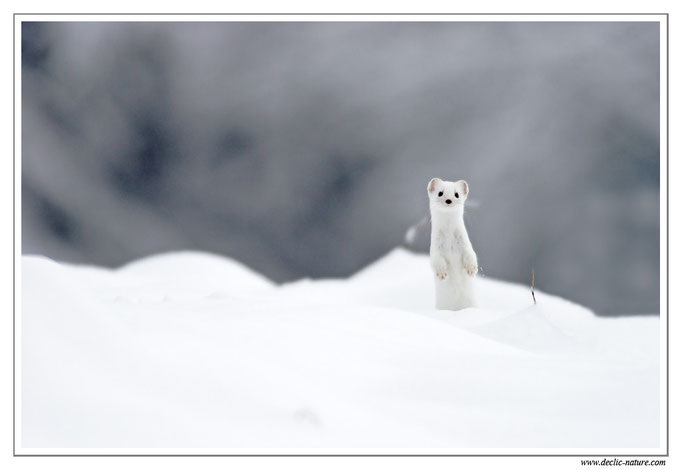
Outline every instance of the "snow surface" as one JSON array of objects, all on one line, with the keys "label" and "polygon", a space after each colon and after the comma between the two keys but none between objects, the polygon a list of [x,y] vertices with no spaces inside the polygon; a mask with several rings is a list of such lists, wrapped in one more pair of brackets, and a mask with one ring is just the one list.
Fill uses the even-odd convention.
[{"label": "snow surface", "polygon": [[27,447],[205,447],[230,449],[249,448],[451,448],[638,448],[659,446],[659,321],[657,317],[600,318],[579,305],[536,291],[537,305],[533,305],[528,287],[480,277],[476,281],[481,307],[457,312],[434,310],[432,280],[426,256],[397,249],[355,275],[343,280],[303,280],[279,286],[235,261],[194,251],[148,257],[116,270],[60,264],[44,257],[24,256],[22,267],[22,446]]}]

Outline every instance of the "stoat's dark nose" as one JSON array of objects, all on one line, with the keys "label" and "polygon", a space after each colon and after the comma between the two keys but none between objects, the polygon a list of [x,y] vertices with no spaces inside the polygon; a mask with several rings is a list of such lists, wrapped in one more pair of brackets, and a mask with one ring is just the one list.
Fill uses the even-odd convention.
[{"label": "stoat's dark nose", "polygon": [[451,199],[447,199],[445,202],[447,203],[445,204],[451,204],[452,202],[452,200]]}]

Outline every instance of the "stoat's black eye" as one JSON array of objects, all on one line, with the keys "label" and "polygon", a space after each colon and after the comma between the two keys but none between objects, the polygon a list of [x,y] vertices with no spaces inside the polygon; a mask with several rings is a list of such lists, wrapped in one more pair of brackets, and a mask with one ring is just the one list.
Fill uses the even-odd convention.
[{"label": "stoat's black eye", "polygon": [[459,196],[457,192],[454,194],[455,198],[459,198]]},{"label": "stoat's black eye", "polygon": [[442,197],[443,193],[441,190],[438,194],[439,197]]}]

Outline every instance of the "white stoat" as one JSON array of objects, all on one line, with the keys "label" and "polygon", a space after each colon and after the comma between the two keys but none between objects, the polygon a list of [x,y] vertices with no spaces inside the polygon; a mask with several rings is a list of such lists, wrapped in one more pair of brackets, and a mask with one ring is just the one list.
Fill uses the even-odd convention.
[{"label": "white stoat", "polygon": [[470,242],[463,220],[464,203],[469,192],[468,184],[463,179],[452,183],[434,177],[427,186],[430,207],[432,231],[431,233],[430,260],[434,274],[437,309],[457,310],[475,306],[473,279],[478,270],[477,257]]}]

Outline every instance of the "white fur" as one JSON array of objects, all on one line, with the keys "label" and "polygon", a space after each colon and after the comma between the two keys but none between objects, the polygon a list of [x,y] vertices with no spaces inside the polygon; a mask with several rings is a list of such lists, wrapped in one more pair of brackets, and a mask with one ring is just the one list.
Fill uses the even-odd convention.
[{"label": "white fur", "polygon": [[[463,220],[464,203],[468,195],[469,190],[467,182],[462,180],[455,182],[443,181],[435,177],[429,183],[427,190],[429,196],[432,228],[431,236],[430,255],[431,264],[434,274],[437,309],[457,310],[469,307],[475,306],[473,279],[478,270],[477,257],[470,242]],[[445,203],[450,199],[450,204]]]}]

